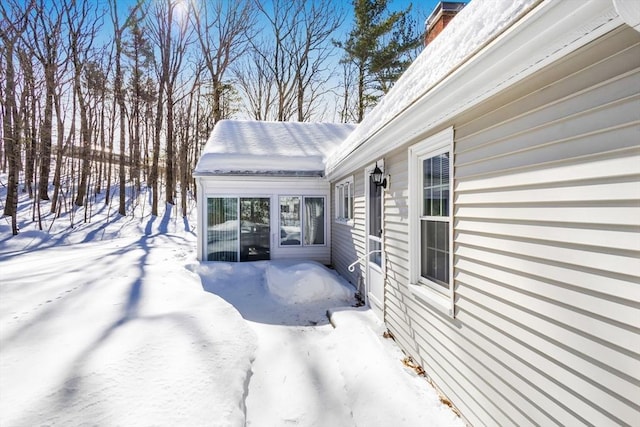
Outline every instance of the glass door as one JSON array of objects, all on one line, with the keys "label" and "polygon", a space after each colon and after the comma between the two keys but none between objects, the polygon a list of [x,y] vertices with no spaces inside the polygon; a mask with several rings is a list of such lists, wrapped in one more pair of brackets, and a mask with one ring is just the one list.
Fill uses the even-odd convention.
[{"label": "glass door", "polygon": [[238,261],[238,199],[234,197],[215,197],[207,199],[207,260],[212,261],[219,261],[234,262]]},{"label": "glass door", "polygon": [[240,198],[240,261],[245,261],[270,260],[270,198]]},{"label": "glass door", "polygon": [[265,197],[257,198],[213,197],[207,199],[207,260],[232,262],[266,260],[270,259],[270,199]]},{"label": "glass door", "polygon": [[381,319],[383,319],[384,311],[384,274],[382,225],[383,205],[383,188],[374,183],[368,169],[366,175],[367,186],[366,191],[367,196],[366,205],[367,235],[366,244],[366,249],[368,254],[366,265],[366,278],[367,300],[374,313]]}]

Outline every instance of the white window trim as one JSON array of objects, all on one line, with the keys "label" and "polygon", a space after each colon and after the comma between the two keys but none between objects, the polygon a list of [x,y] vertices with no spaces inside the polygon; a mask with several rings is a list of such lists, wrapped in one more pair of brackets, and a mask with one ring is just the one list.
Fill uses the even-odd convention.
[{"label": "white window trim", "polygon": [[[278,223],[277,221],[279,231],[281,226],[280,203],[280,197],[296,197],[300,198],[300,222],[301,226],[300,239],[300,244],[296,245],[282,245],[279,232],[278,231],[277,242],[278,248],[288,249],[301,248],[325,247],[329,245],[328,240],[329,233],[328,228],[327,196],[323,195],[318,195],[303,193],[305,194],[279,194],[275,195],[277,203]],[[324,244],[308,244],[304,243],[305,233],[304,229],[305,225],[305,221],[303,213],[305,208],[306,198],[322,198],[324,205]]]},{"label": "white window trim", "polygon": [[[354,224],[354,206],[353,206],[355,198],[354,193],[354,176],[350,176],[338,182],[337,182],[334,188],[334,208],[335,212],[334,217],[334,221],[337,223],[353,226]],[[346,217],[342,216],[343,200],[343,192],[345,189],[349,192],[348,199],[352,205],[347,209],[351,216]]]},{"label": "white window trim", "polygon": [[[453,152],[454,129],[450,127],[410,147],[408,151],[409,175],[409,213],[409,290],[421,301],[450,316],[455,318],[454,295],[453,258],[453,228],[454,220],[453,201],[454,197],[453,188],[454,169]],[[449,218],[450,222],[449,233],[449,285],[447,290],[441,285],[421,277],[420,270],[420,223],[422,200],[422,187],[421,183],[422,159],[435,156],[449,151],[449,169],[451,174],[449,184]]]}]

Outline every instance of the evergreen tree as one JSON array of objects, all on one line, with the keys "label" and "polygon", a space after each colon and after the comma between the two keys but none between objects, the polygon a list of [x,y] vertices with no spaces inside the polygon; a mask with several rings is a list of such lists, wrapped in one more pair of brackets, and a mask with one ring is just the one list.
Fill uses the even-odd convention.
[{"label": "evergreen tree", "polygon": [[413,22],[409,16],[411,5],[405,10],[390,13],[387,8],[389,0],[353,0],[354,14],[354,23],[346,41],[334,43],[345,50],[343,62],[351,64],[356,70],[357,101],[355,107],[355,117],[357,122],[361,122],[367,109],[375,105],[382,94],[386,93],[397,79],[406,69],[409,65],[411,60],[411,53],[417,49],[420,44],[420,37],[414,30]]}]

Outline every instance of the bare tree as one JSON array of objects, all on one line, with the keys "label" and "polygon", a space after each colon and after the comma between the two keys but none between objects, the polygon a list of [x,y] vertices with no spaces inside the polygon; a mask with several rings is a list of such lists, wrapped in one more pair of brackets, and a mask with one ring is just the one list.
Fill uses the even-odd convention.
[{"label": "bare tree", "polygon": [[312,118],[324,94],[328,92],[327,83],[332,74],[329,63],[334,47],[331,42],[331,38],[341,24],[343,19],[339,9],[330,0],[321,0],[310,2],[303,0],[275,0],[269,3],[254,0],[258,10],[266,27],[261,38],[250,38],[252,50],[251,55],[236,71],[236,78],[243,91],[243,95],[249,111],[256,119],[262,120],[266,119],[284,121],[294,119],[301,121],[306,121]]},{"label": "bare tree", "polygon": [[8,181],[4,215],[11,216],[12,235],[18,234],[17,217],[18,193],[18,173],[20,158],[21,123],[19,115],[19,108],[16,101],[16,87],[14,62],[15,50],[26,27],[26,18],[28,11],[22,9],[16,4],[7,5],[1,4],[0,9],[2,16],[0,23],[0,38],[4,46],[5,71],[3,92],[5,96],[3,100],[4,108],[3,117],[3,140],[8,163]]},{"label": "bare tree", "polygon": [[65,6],[67,21],[68,33],[70,40],[70,55],[74,68],[74,93],[77,99],[79,110],[81,147],[80,158],[81,164],[80,175],[75,202],[76,207],[85,205],[85,198],[88,192],[88,182],[91,165],[91,144],[92,138],[89,120],[89,112],[83,80],[85,73],[85,65],[90,61],[91,49],[94,42],[99,25],[97,11],[91,2],[85,1],[74,1]]},{"label": "bare tree", "polygon": [[129,36],[125,41],[125,48],[124,53],[131,61],[130,95],[129,99],[130,103],[130,122],[129,126],[130,136],[129,140],[130,166],[130,175],[132,180],[135,184],[136,191],[139,191],[141,186],[141,164],[142,160],[141,151],[142,125],[142,106],[145,97],[144,84],[145,73],[148,72],[150,66],[153,60],[153,51],[149,40],[144,31],[144,25],[143,21],[145,16],[139,8],[136,13],[131,15],[129,22]]},{"label": "bare tree", "polygon": [[234,74],[235,79],[242,91],[245,108],[252,118],[256,120],[268,120],[272,118],[277,97],[269,63],[266,55],[259,54],[257,49],[249,53],[249,55],[242,63],[235,67]]},{"label": "bare tree", "polygon": [[174,204],[175,181],[174,168],[174,125],[173,116],[174,98],[178,77],[184,61],[192,32],[185,15],[188,14],[188,10],[179,10],[186,5],[172,0],[164,0],[155,3],[149,16],[148,23],[154,43],[157,45],[159,53],[157,64],[159,80],[159,88],[153,158],[151,177],[153,187],[152,210],[153,215],[158,215],[158,199],[157,195],[158,183],[158,167],[162,133],[163,109],[163,93],[166,97],[166,142],[165,183],[167,203]]},{"label": "bare tree", "polygon": [[62,29],[64,18],[64,13],[59,2],[51,2],[44,0],[34,0],[33,14],[28,21],[30,27],[28,43],[32,50],[31,51],[41,64],[44,73],[45,85],[44,110],[40,130],[39,174],[38,197],[43,200],[49,200],[48,187],[51,164],[54,95],[58,78],[57,74],[60,61],[64,63],[64,58],[60,58],[60,51],[64,49],[62,41]]},{"label": "bare tree", "polygon": [[25,139],[25,156],[24,185],[23,192],[28,192],[29,198],[33,198],[34,194],[33,186],[35,177],[35,173],[37,146],[37,102],[39,97],[32,58],[27,49],[20,49],[18,53],[21,68],[24,74],[24,88],[23,95],[25,98],[23,105],[21,116],[24,123]]},{"label": "bare tree", "polygon": [[276,89],[276,110],[275,119],[279,121],[287,121],[293,116],[295,100],[294,70],[288,48],[303,10],[302,1],[276,0],[271,1],[271,10],[267,9],[267,4],[256,0],[257,7],[272,32],[270,42],[264,42],[260,44],[252,43],[255,50],[263,59],[263,63],[268,67]]},{"label": "bare tree", "polygon": [[255,10],[253,0],[240,0],[233,2],[215,0],[210,2],[202,2],[199,9],[191,15],[195,26],[202,57],[211,81],[213,101],[213,116],[215,123],[224,117],[223,103],[225,75],[230,67],[245,53],[255,25]]},{"label": "bare tree", "polygon": [[115,57],[114,98],[119,108],[119,146],[120,150],[119,175],[119,207],[118,211],[120,215],[126,215],[126,174],[125,163],[126,143],[125,139],[126,131],[126,111],[125,98],[123,88],[123,74],[122,65],[123,43],[123,31],[130,25],[130,21],[134,20],[138,9],[143,4],[139,1],[125,19],[124,23],[120,26],[118,13],[117,0],[110,0],[110,10],[114,31]]},{"label": "bare tree", "polygon": [[294,77],[297,117],[297,121],[307,121],[311,119],[311,114],[331,75],[328,71],[328,60],[334,51],[334,47],[331,43],[331,37],[343,22],[343,16],[334,3],[328,0],[320,0],[312,2],[301,1],[300,10],[300,18],[294,24],[291,40],[285,47],[291,59],[291,64],[294,68]]}]

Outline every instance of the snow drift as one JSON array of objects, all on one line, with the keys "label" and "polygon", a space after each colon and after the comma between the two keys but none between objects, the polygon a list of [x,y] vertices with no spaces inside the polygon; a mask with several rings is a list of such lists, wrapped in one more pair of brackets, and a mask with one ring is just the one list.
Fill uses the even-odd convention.
[{"label": "snow drift", "polygon": [[271,295],[280,302],[289,304],[310,303],[325,300],[342,300],[347,301],[354,296],[353,290],[347,287],[338,276],[321,265],[314,262],[303,262],[291,265],[285,265],[273,263],[269,264],[265,272],[266,286]]}]

